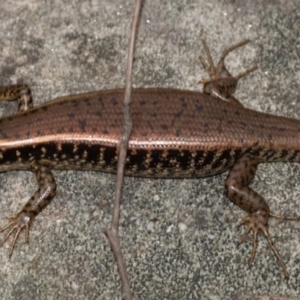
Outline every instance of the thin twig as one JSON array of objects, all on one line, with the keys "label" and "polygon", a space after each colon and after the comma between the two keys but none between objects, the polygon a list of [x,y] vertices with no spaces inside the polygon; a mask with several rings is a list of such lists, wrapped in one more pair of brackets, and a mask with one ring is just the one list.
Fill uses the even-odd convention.
[{"label": "thin twig", "polygon": [[124,178],[125,164],[128,144],[132,128],[132,123],[129,104],[131,100],[132,82],[132,70],[134,50],[135,40],[140,12],[141,8],[142,0],[136,0],[134,16],[131,29],[130,42],[128,52],[128,61],[126,79],[126,86],[124,99],[123,114],[124,119],[123,122],[123,128],[122,135],[119,147],[119,154],[116,183],[116,190],[114,202],[113,217],[112,216],[111,228],[105,228],[105,232],[107,236],[116,260],[122,284],[122,299],[130,300],[133,299],[125,263],[119,241],[118,233],[120,210],[121,197]]}]

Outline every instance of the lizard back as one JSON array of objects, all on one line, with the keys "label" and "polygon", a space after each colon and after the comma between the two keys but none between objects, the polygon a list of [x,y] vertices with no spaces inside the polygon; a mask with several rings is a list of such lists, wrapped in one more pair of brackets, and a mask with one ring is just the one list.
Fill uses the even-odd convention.
[{"label": "lizard back", "polygon": [[[264,151],[265,160],[299,160],[299,121],[287,118],[274,116],[250,110],[238,105],[233,105],[199,92],[162,89],[133,90],[131,108],[133,127],[128,149],[126,168],[126,175],[157,177],[199,177],[217,174],[226,170],[244,153],[250,151]],[[122,107],[124,90],[108,90],[58,98],[26,112],[0,119],[0,170],[27,168],[29,160],[42,162],[56,169],[89,169],[115,173],[118,155],[117,147],[121,136],[123,117]],[[276,147],[276,153],[271,152]]]}]

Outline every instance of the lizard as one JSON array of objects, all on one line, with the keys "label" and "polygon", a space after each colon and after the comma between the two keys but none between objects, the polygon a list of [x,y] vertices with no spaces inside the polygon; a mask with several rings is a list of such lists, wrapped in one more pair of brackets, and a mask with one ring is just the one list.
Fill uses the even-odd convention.
[{"label": "lizard", "polygon": [[[207,61],[200,55],[200,60],[210,79],[202,80],[203,92],[171,89],[133,89],[131,106],[133,127],[128,147],[124,175],[159,178],[198,178],[216,175],[229,170],[224,186],[225,195],[235,204],[249,214],[238,224],[247,226],[245,232],[240,238],[239,243],[243,242],[251,231],[253,232],[253,246],[249,264],[253,263],[257,248],[259,232],[263,234],[282,268],[286,280],[289,275],[285,264],[268,232],[268,218],[291,220],[299,220],[298,216],[286,216],[273,213],[264,198],[248,186],[254,176],[258,163],[281,161],[300,162],[300,121],[284,117],[275,116],[246,108],[233,96],[239,79],[258,68],[253,67],[233,77],[225,66],[225,59],[230,52],[248,43],[250,40],[245,40],[224,50],[218,63],[214,65],[210,51],[205,41],[203,43]],[[0,244],[1,247],[11,236],[12,240],[9,252],[10,258],[21,232],[25,231],[25,241],[29,242],[29,230],[36,216],[49,204],[56,194],[56,184],[51,169],[94,170],[104,172],[116,172],[118,149],[122,125],[122,109],[123,89],[98,91],[60,97],[34,108],[29,86],[23,84],[6,86],[0,86],[0,100],[18,101],[18,114],[0,118],[0,172],[15,170],[29,170],[35,174],[39,187],[25,205],[20,212],[9,217],[9,221],[0,231],[6,233]]]}]

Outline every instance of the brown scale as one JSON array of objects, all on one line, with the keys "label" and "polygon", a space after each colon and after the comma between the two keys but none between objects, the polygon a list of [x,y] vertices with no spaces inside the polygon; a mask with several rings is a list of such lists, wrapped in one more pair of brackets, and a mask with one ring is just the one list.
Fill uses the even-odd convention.
[{"label": "brown scale", "polygon": [[[249,225],[240,240],[241,244],[252,230],[253,232],[253,249],[249,264],[253,262],[257,246],[257,235],[261,230],[283,269],[285,278],[289,278],[287,269],[268,233],[268,217],[291,220],[299,218],[276,215],[271,212],[265,200],[248,186],[254,176],[258,163],[274,161],[300,161],[300,124],[298,120],[274,116],[247,109],[233,96],[239,79],[256,69],[256,66],[234,77],[225,69],[224,60],[229,52],[246,44],[248,39],[224,51],[219,62],[215,68],[206,43],[202,42],[208,58],[208,63],[200,56],[201,62],[211,79],[200,81],[204,84],[203,93],[188,91],[165,89],[133,89],[131,109],[134,128],[130,137],[125,175],[136,176],[168,178],[201,177],[214,175],[229,170],[225,185],[225,192],[231,201],[249,214],[239,225]],[[25,85],[0,86],[0,100],[18,100],[19,113],[14,116],[0,118],[0,171],[19,170],[29,170],[35,173],[39,185],[38,189],[19,213],[9,218],[10,222],[0,230],[7,232],[0,246],[12,235],[13,239],[9,253],[10,257],[20,234],[24,229],[27,242],[29,237],[29,229],[36,215],[50,203],[55,194],[56,184],[50,169],[64,169],[95,170],[115,173],[118,155],[117,148],[120,139],[123,118],[122,107],[124,90],[111,90],[61,97],[33,109],[30,89]]]}]

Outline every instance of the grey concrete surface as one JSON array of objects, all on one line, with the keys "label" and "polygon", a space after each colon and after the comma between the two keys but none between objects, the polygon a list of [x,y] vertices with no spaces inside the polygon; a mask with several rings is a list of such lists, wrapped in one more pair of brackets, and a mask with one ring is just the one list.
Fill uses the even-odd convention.
[{"label": "grey concrete surface", "polygon": [[[226,199],[223,192],[225,174],[211,178],[187,180],[159,180],[126,178],[120,229],[123,249],[134,293],[136,299],[254,299],[259,296],[300,299],[300,225],[296,222],[270,221],[270,232],[286,263],[290,274],[290,281],[284,281],[281,269],[263,237],[258,238],[260,243],[254,265],[250,270],[247,264],[252,245],[251,237],[237,249],[237,241],[244,230],[236,228],[236,224],[245,214]],[[299,52],[300,4],[298,0],[284,1],[219,1],[185,0],[163,1],[145,1],[136,49],[134,69],[134,87],[167,87],[196,90],[202,89],[196,82],[206,76],[198,61],[198,56],[203,54],[201,39],[206,39],[216,60],[224,48],[248,37],[253,42],[230,55],[227,60],[228,67],[235,74],[257,63],[259,69],[240,82],[236,96],[246,106],[270,113],[300,118],[299,78],[300,74]],[[0,84],[25,82],[31,86],[35,103],[39,104],[58,96],[94,90],[124,87],[127,46],[134,1],[124,0],[115,1],[103,0],[46,1],[20,0],[16,1],[0,1]],[[58,188],[56,199],[38,216],[31,229],[29,245],[25,245],[22,235],[11,260],[7,259],[8,243],[0,249],[0,299],[120,299],[120,283],[114,259],[102,230],[110,222],[111,205],[114,189],[114,176],[95,172],[55,171]],[[299,164],[261,164],[252,186],[266,198],[274,212],[299,215],[300,177]],[[5,217],[20,210],[37,187],[33,173],[14,171],[0,174],[0,210],[1,224],[5,224]],[[2,115],[15,113],[15,105],[3,103],[0,108]]]}]

